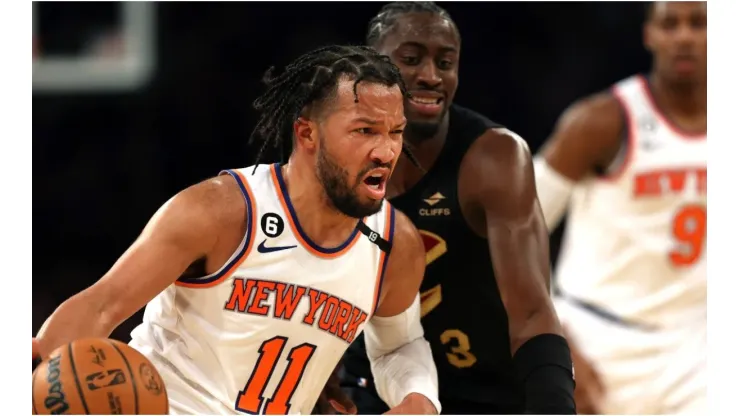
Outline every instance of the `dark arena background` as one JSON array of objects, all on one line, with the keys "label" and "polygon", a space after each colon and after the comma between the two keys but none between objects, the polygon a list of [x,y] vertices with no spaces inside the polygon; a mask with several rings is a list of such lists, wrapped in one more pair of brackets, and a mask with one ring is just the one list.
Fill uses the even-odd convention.
[{"label": "dark arena background", "polygon": [[[33,334],[59,303],[99,279],[134,240],[155,210],[173,194],[226,168],[246,167],[254,162],[255,152],[246,142],[257,118],[250,104],[261,91],[260,78],[270,65],[283,65],[308,50],[330,43],[363,43],[367,23],[383,5],[377,2],[325,3],[34,3],[33,153]],[[528,141],[534,154],[547,137],[560,113],[577,98],[609,87],[614,81],[648,69],[649,57],[642,45],[643,3],[477,3],[443,2],[463,35],[457,102],[509,127]],[[130,330],[142,319],[139,312],[117,329],[111,337],[128,342]],[[553,235],[551,248],[555,262],[560,232]],[[269,158],[279,157],[272,149]]]}]

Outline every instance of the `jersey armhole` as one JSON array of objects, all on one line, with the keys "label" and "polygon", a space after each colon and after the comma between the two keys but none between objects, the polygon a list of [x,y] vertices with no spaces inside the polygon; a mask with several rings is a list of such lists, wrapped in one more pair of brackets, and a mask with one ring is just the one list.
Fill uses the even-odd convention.
[{"label": "jersey armhole", "polygon": [[224,265],[216,272],[206,276],[194,278],[180,278],[174,283],[178,286],[192,288],[208,288],[216,285],[220,283],[232,274],[243,262],[248,256],[251,250],[253,244],[256,231],[256,217],[257,219],[256,201],[247,181],[240,172],[232,170],[226,170],[219,173],[219,176],[227,174],[231,175],[236,181],[245,200],[247,211],[246,219],[247,223],[245,235],[243,237],[240,244]]},{"label": "jersey armhole", "polygon": [[387,205],[386,212],[385,228],[383,238],[390,243],[391,250],[387,253],[380,249],[380,257],[378,267],[378,271],[375,284],[375,289],[373,297],[373,305],[371,309],[371,315],[374,315],[379,305],[379,301],[388,261],[393,244],[393,240],[395,229],[395,208],[387,201],[383,201]]},{"label": "jersey armhole", "polygon": [[616,99],[619,105],[623,127],[620,132],[620,144],[616,155],[606,168],[597,173],[596,178],[603,181],[611,182],[615,182],[622,178],[624,173],[631,164],[635,146],[635,138],[636,138],[634,121],[626,102],[615,86],[611,91],[612,96]]}]

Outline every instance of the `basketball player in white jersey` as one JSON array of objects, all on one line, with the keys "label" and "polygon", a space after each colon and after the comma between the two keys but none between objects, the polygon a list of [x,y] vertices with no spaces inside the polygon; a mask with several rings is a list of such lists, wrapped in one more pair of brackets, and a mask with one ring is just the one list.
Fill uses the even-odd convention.
[{"label": "basketball player in white jersey", "polygon": [[133,331],[131,344],[153,361],[166,383],[172,414],[309,414],[344,351],[364,329],[380,395],[394,407],[391,412],[407,414],[438,414],[436,369],[419,321],[418,293],[424,269],[424,246],[411,222],[384,200],[385,185],[403,148],[405,87],[397,68],[370,48],[331,46],[303,55],[274,78],[267,77],[268,91],[254,103],[263,114],[253,136],[272,143],[293,139],[293,152],[287,164],[260,165],[226,172],[180,192],[156,213],[139,238],[100,281],[63,303],[49,318],[34,341],[41,357],[69,341],[85,337],[107,337],[116,326],[146,304],[144,322]]},{"label": "basketball player in white jersey", "polygon": [[559,316],[568,333],[575,364],[578,411],[583,413],[652,414],[706,412],[706,179],[707,169],[706,124],[706,2],[673,2],[651,4],[644,29],[645,46],[653,55],[653,68],[648,76],[636,75],[618,83],[609,91],[580,100],[565,112],[535,163],[538,193],[549,229],[554,229],[569,206],[566,231],[556,275],[561,294],[556,303]]}]

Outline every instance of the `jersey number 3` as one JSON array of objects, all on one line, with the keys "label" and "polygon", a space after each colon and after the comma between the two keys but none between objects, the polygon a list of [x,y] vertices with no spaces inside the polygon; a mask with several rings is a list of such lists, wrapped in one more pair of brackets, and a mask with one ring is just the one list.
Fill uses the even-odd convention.
[{"label": "jersey number 3", "polygon": [[707,216],[705,206],[697,205],[686,205],[675,216],[673,220],[673,236],[678,245],[669,253],[670,261],[676,266],[689,266],[693,264],[700,258],[703,251],[706,239],[706,224]]},{"label": "jersey number 3", "polygon": [[[260,354],[251,377],[237,397],[235,406],[236,410],[252,414],[258,414],[265,400],[264,392],[287,342],[287,337],[276,336],[262,343],[259,349]],[[278,414],[283,415],[287,414],[291,406],[290,401],[298,385],[304,374],[306,367],[316,348],[315,345],[305,343],[291,349],[287,358],[288,364],[276,388],[272,397],[267,399],[263,414]]]}]

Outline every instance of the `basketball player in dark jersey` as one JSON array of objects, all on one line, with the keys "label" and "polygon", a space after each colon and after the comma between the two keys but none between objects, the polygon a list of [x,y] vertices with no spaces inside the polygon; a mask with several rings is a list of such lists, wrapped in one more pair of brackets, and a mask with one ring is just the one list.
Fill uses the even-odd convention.
[{"label": "basketball player in dark jersey", "polygon": [[[427,266],[421,294],[422,322],[427,340],[431,345],[439,377],[439,396],[444,414],[575,414],[571,356],[550,298],[548,236],[536,194],[531,156],[524,139],[477,113],[452,103],[458,83],[460,34],[447,12],[433,3],[390,3],[369,23],[367,42],[398,65],[410,92],[404,105],[408,125],[404,134],[424,172],[403,156],[389,182],[387,196],[395,207],[407,215],[422,233],[427,251]],[[357,339],[343,358],[342,383],[361,414],[380,414],[388,409],[376,393],[370,364],[365,353],[364,339]]]}]

